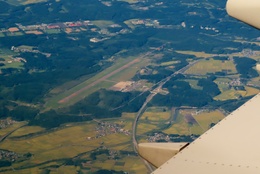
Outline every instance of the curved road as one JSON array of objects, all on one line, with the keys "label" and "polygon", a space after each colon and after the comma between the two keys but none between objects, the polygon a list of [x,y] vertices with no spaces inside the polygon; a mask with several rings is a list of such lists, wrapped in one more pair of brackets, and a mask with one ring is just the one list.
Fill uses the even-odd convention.
[{"label": "curved road", "polygon": [[[188,64],[188,65],[177,71],[171,75],[163,79],[150,88],[150,94],[146,99],[146,100],[142,106],[137,113],[137,114],[133,123],[132,130],[132,139],[134,150],[137,154],[138,152],[138,143],[136,139],[136,134],[137,124],[139,119],[145,111],[147,105],[153,98],[153,97],[158,93],[154,91],[160,91],[160,90],[164,84],[168,81],[173,77],[178,74],[183,73],[189,68],[200,61],[201,60],[196,60],[192,62]],[[149,163],[150,162],[148,162],[140,156],[141,160],[142,159],[146,166],[149,171],[152,172],[153,170],[153,169]],[[154,86],[158,86],[157,85],[159,86],[152,91],[151,90]]]}]

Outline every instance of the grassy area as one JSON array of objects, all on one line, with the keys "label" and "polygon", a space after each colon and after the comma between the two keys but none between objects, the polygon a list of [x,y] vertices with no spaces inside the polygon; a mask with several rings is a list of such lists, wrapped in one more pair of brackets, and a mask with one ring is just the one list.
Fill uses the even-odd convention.
[{"label": "grassy area", "polygon": [[146,112],[164,112],[168,111],[168,108],[166,107],[148,107],[146,110]]},{"label": "grassy area", "polygon": [[163,131],[164,133],[171,134],[187,135],[193,134],[190,131],[190,126],[186,121],[184,117],[184,116],[179,114],[175,123],[169,128]]},{"label": "grassy area", "polygon": [[216,100],[223,100],[236,99],[240,97],[243,97],[255,95],[259,93],[260,91],[260,90],[252,87],[245,86],[245,90],[236,90],[233,88],[223,91],[222,92],[221,94],[213,98]]},{"label": "grassy area", "polygon": [[189,83],[191,87],[195,89],[201,90],[204,89],[200,86],[198,86],[198,80],[188,79],[187,80],[183,80]]},{"label": "grassy area", "polygon": [[143,173],[147,173],[147,170],[144,165],[139,165],[142,163],[139,157],[128,156],[118,160],[106,160],[106,163],[103,162],[105,157],[107,156],[99,156],[97,161],[92,164],[88,167],[90,167],[93,169],[103,169],[121,171],[129,171],[129,173],[136,174]]},{"label": "grassy area", "polygon": [[162,122],[166,121],[170,119],[170,112],[145,112],[140,119],[140,120],[147,121],[151,121]]},{"label": "grassy area", "polygon": [[218,86],[219,90],[222,92],[226,91],[230,89],[230,85],[229,84],[231,81],[231,79],[227,78],[218,78],[214,81]]},{"label": "grassy area", "polygon": [[103,28],[107,28],[110,24],[111,25],[115,23],[113,21],[103,20],[95,20],[97,21],[92,21],[92,23],[101,29]]},{"label": "grassy area", "polygon": [[9,36],[20,36],[25,34],[21,32],[9,32],[11,33],[7,32],[6,35]]},{"label": "grassy area", "polygon": [[[30,174],[28,173],[33,174],[38,174],[42,172],[42,170],[37,168],[31,168],[33,169],[29,169],[19,170],[19,174]],[[12,171],[6,171],[3,173],[8,174],[13,174],[16,172]]]},{"label": "grassy area", "polygon": [[188,69],[185,73],[188,74],[199,74],[204,75],[208,73],[214,73],[224,71],[228,74],[232,73],[232,74],[237,72],[234,63],[231,61],[225,61],[210,59],[208,60],[204,60],[199,62]]},{"label": "grassy area", "polygon": [[22,45],[16,48],[22,49],[32,50],[30,51],[34,50],[32,49],[36,47],[26,45]]},{"label": "grassy area", "polygon": [[25,122],[18,122],[16,123],[15,123],[6,128],[0,129],[0,136],[6,135],[8,133],[22,126],[23,125],[27,123]]},{"label": "grassy area", "polygon": [[41,127],[37,126],[25,126],[27,127],[23,127],[14,132],[14,133],[10,135],[10,137],[21,136],[26,135],[32,133],[41,132],[39,131],[44,131],[45,129]]},{"label": "grassy area", "polygon": [[157,125],[153,125],[149,123],[145,124],[147,123],[138,123],[137,130],[137,136],[145,134],[153,130],[154,130],[158,129]]},{"label": "grassy area", "polygon": [[127,20],[123,22],[127,25],[127,26],[133,30],[135,29],[135,25],[133,24],[132,24],[131,20]]},{"label": "grassy area", "polygon": [[161,66],[168,66],[173,65],[179,63],[179,61],[167,61],[169,62],[165,62],[161,63]]},{"label": "grassy area", "polygon": [[[218,110],[209,112],[203,112],[199,114],[194,114],[197,112],[194,110],[181,110],[179,115],[178,116],[176,121],[171,127],[166,130],[164,130],[165,133],[170,134],[189,135],[194,134],[199,135],[203,133],[208,130],[211,123],[216,123],[224,118],[224,115],[219,111]],[[186,119],[185,120],[185,115],[192,115],[194,119],[195,119],[197,123],[193,123],[193,124],[188,123]]]},{"label": "grassy area", "polygon": [[187,51],[176,51],[177,53],[189,55],[193,55],[199,58],[208,58],[216,55],[213,54],[210,54],[203,52]]},{"label": "grassy area", "polygon": [[23,68],[23,64],[25,63],[17,61],[16,62],[13,58],[13,56],[17,55],[18,54],[11,51],[12,50],[2,49],[0,47],[0,58],[6,59],[5,60],[0,62],[5,64],[4,66],[0,66],[0,71],[1,69],[12,68],[21,69]]},{"label": "grassy area", "polygon": [[[50,133],[45,134],[38,136],[21,140],[6,139],[1,145],[1,148],[6,149],[20,153],[24,153],[29,152],[34,154],[34,158],[30,160],[30,163],[35,163],[37,164],[52,159],[56,159],[75,156],[79,153],[91,150],[95,148],[99,144],[98,141],[100,140],[87,141],[85,137],[93,136],[93,132],[96,124],[87,123],[80,126],[74,126],[66,128]],[[33,127],[37,130],[39,128]]]},{"label": "grassy area", "polygon": [[224,91],[219,95],[213,98],[216,100],[223,100],[221,101],[226,100],[233,99],[237,99],[242,96],[244,96],[246,93],[246,91],[238,90],[236,90],[232,88],[233,89],[231,89]]},{"label": "grassy area", "polygon": [[215,124],[222,120],[224,117],[224,116],[221,112],[216,110],[217,111],[208,112],[204,112],[194,116],[194,117],[198,123],[202,128],[204,130],[208,130],[210,128],[210,124],[213,123]]},{"label": "grassy area", "polygon": [[114,75],[108,78],[108,80],[120,82],[118,81],[124,81],[132,78],[136,73],[138,71],[143,67],[147,65],[148,63],[149,65],[149,60],[147,59],[142,59],[141,61],[128,68],[121,71],[121,72]]},{"label": "grassy area", "polygon": [[260,91],[260,90],[252,87],[245,86],[246,91],[246,93],[247,91],[246,96],[250,96],[258,94]]},{"label": "grassy area", "polygon": [[61,33],[60,29],[47,29],[44,31],[48,34],[57,34]]}]

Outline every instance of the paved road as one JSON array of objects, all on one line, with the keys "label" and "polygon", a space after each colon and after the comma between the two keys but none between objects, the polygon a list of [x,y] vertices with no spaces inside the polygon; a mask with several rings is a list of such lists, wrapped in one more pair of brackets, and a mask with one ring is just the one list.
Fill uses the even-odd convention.
[{"label": "paved road", "polygon": [[[188,64],[188,65],[177,71],[171,75],[162,80],[157,83],[152,87],[151,86],[150,90],[154,88],[153,87],[158,86],[157,88],[152,91],[149,92],[151,92],[149,96],[147,97],[145,102],[144,102],[142,106],[139,110],[137,114],[133,123],[132,130],[132,140],[134,149],[137,154],[138,152],[138,143],[136,139],[136,134],[137,124],[139,119],[145,111],[147,105],[153,98],[157,93],[156,91],[160,91],[160,90],[164,84],[170,80],[173,77],[178,74],[182,74],[183,73],[192,66],[200,61],[201,60],[197,60]],[[153,170],[151,166],[146,160],[142,158],[147,168],[151,173]]]}]

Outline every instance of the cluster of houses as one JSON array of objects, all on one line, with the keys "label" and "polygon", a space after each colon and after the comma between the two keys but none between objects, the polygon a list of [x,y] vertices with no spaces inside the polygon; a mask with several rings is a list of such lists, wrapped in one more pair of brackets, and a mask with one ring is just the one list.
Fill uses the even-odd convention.
[{"label": "cluster of houses", "polygon": [[22,156],[14,152],[4,150],[0,150],[0,160],[3,160],[13,162],[18,161],[16,160]]},{"label": "cluster of houses", "polygon": [[[46,57],[50,57],[52,55],[49,53],[40,52],[39,50],[35,49],[22,48],[13,46],[11,48],[12,51],[17,52],[28,52],[35,53],[39,53],[46,56]],[[25,58],[23,61],[26,62]]]},{"label": "cluster of houses", "polygon": [[114,123],[106,122],[98,122],[98,123],[95,129],[96,130],[96,134],[95,137],[87,137],[87,140],[90,140],[103,137],[107,135],[118,133],[123,134],[128,136],[132,134],[131,133],[130,131],[123,128],[125,126]]},{"label": "cluster of houses", "polygon": [[147,140],[149,141],[147,142],[191,142],[195,140],[197,137],[198,139],[198,135],[179,135],[175,134],[169,135],[162,133],[153,133],[152,135],[148,136]]},{"label": "cluster of houses", "polygon": [[15,123],[17,122],[9,118],[6,119],[4,119],[0,120],[0,129],[6,128]]},{"label": "cluster of houses", "polygon": [[150,142],[154,142],[163,141],[161,140],[168,142],[170,141],[170,137],[169,136],[162,133],[154,133],[154,134],[150,136],[149,135],[147,139],[149,143]]}]

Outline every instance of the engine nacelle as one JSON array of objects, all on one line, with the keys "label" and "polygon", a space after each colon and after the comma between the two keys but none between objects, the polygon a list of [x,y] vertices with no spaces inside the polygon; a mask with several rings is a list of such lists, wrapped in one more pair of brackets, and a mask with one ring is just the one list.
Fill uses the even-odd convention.
[{"label": "engine nacelle", "polygon": [[229,15],[233,17],[257,28],[260,29],[260,0],[228,0],[226,5],[226,9]]}]

